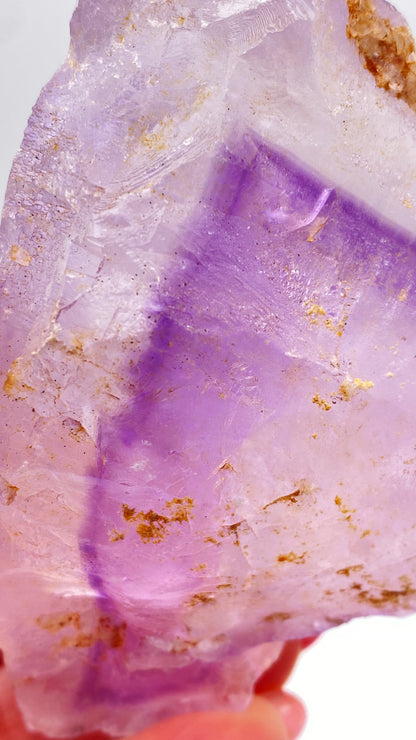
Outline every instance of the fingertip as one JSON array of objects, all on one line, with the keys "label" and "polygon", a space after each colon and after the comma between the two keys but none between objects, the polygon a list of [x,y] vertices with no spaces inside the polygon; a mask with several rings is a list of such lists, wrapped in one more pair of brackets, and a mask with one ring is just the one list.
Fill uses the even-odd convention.
[{"label": "fingertip", "polygon": [[275,704],[262,697],[255,696],[246,712],[214,712],[200,713],[172,718],[150,728],[135,736],[129,740],[194,740],[257,740],[292,740],[282,715]]},{"label": "fingertip", "polygon": [[295,696],[289,693],[280,690],[267,692],[262,695],[264,699],[271,703],[281,716],[288,733],[289,740],[295,740],[299,735],[305,725],[307,716],[305,707],[301,701]]},{"label": "fingertip", "polygon": [[302,649],[306,649],[307,648],[317,641],[320,636],[321,635],[319,635],[312,637],[304,638],[301,640],[302,648]]},{"label": "fingertip", "polygon": [[281,688],[287,680],[292,672],[303,646],[301,640],[292,640],[285,643],[281,652],[277,660],[260,676],[255,685],[255,693],[258,695]]}]

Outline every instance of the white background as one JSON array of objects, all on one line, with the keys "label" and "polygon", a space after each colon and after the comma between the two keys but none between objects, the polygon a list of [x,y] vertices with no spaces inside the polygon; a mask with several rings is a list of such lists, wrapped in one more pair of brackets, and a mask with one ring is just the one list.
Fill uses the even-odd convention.
[{"label": "white background", "polygon": [[[397,619],[384,617],[359,619],[330,631],[305,653],[289,684],[290,689],[301,696],[308,707],[309,721],[301,740],[416,740],[415,691],[416,659],[416,617]],[[0,0],[0,204],[2,204],[8,175],[14,154],[19,147],[28,116],[41,88],[64,59],[69,41],[69,22],[76,0]],[[416,31],[416,0],[397,0],[396,5],[404,12]]]}]

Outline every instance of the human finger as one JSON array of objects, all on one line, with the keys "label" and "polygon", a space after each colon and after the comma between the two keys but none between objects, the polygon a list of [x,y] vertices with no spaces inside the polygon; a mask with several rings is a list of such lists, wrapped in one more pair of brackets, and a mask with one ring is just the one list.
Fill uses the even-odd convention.
[{"label": "human finger", "polygon": [[288,641],[285,643],[277,660],[260,676],[255,685],[255,694],[261,694],[281,688],[285,683],[291,674],[301,652],[313,643],[318,638],[304,638]]},{"label": "human finger", "polygon": [[297,700],[293,697],[271,697],[271,701],[263,697],[255,696],[246,712],[213,712],[199,713],[174,717],[142,732],[130,740],[192,740],[253,740],[295,740],[302,726],[301,721],[296,724],[295,717],[296,711],[295,704]]}]

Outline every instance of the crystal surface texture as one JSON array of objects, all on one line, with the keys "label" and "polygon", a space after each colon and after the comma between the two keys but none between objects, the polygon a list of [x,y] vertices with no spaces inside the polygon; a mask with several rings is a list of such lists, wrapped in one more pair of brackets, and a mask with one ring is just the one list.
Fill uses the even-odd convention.
[{"label": "crystal surface texture", "polygon": [[[339,0],[197,1],[80,0],[71,23],[71,46],[67,60],[39,97],[12,169],[1,226],[1,307],[0,639],[28,727],[61,737],[99,728],[115,735],[131,733],[176,712],[247,706],[255,680],[277,655],[282,641],[318,633],[360,614],[406,614],[416,608],[415,295],[416,120],[411,105],[382,88],[359,58],[359,23],[354,15],[354,38],[347,38],[348,4]],[[403,22],[389,5],[375,5],[389,30]]]}]

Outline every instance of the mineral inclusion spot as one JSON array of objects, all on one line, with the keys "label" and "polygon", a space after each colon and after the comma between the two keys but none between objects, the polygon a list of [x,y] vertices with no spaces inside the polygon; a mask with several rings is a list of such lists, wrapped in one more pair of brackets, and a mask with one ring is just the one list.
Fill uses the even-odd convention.
[{"label": "mineral inclusion spot", "polygon": [[131,733],[171,714],[210,708],[244,708],[256,679],[278,654],[280,641],[319,633],[359,614],[407,614],[416,606],[415,286],[416,127],[414,117],[414,43],[403,20],[390,5],[352,0],[268,0],[160,2],[80,0],[71,24],[71,48],[66,62],[39,96],[11,173],[0,232],[2,290],[0,516],[1,587],[0,640],[28,727],[59,737],[99,728],[115,735]]}]

